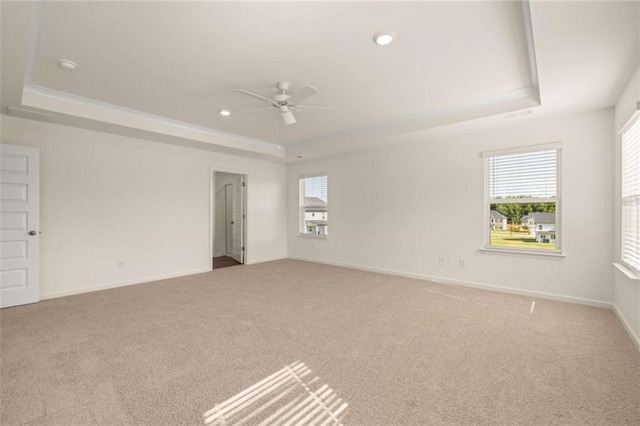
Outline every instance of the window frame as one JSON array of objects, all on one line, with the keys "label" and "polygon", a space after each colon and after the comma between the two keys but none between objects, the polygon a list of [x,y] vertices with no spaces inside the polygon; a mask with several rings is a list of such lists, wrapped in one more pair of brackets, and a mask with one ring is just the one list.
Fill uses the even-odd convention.
[{"label": "window frame", "polygon": [[[537,256],[564,257],[563,245],[562,212],[562,142],[553,142],[549,143],[498,150],[486,151],[481,153],[483,160],[484,175],[483,218],[483,238],[481,251],[511,254],[517,254]],[[556,198],[526,198],[495,200],[490,200],[489,177],[489,159],[493,157],[509,155],[523,154],[541,151],[556,150]],[[541,202],[555,202],[556,206],[555,212],[556,232],[555,249],[530,249],[509,247],[491,246],[491,227],[486,225],[490,223],[490,208],[491,204],[543,203]]]},{"label": "window frame", "polygon": [[[327,208],[326,212],[328,218],[329,203],[330,194],[329,188],[330,186],[328,173],[324,172],[320,172],[316,173],[298,175],[298,216],[299,220],[298,227],[298,237],[307,238],[328,239],[328,234],[314,234],[305,232],[306,228],[305,218],[304,201],[305,196],[302,181],[309,178],[326,177]],[[328,226],[328,219],[327,220],[327,228]]]},{"label": "window frame", "polygon": [[[632,272],[630,274],[623,270],[629,277],[636,280],[640,280],[640,268],[627,262],[624,256],[624,239],[625,235],[624,230],[623,213],[626,198],[631,198],[640,196],[640,194],[627,197],[623,197],[624,180],[625,182],[624,173],[624,148],[623,141],[625,133],[636,125],[638,126],[637,132],[640,136],[640,110],[635,112],[620,130],[619,132],[620,138],[620,186],[618,195],[620,204],[619,218],[620,222],[620,255],[619,260],[622,266]],[[640,144],[640,139],[637,143]]]}]

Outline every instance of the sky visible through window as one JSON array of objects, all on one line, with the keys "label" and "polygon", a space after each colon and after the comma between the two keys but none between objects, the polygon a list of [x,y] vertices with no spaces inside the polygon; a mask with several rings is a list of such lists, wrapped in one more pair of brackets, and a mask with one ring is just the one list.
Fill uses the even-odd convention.
[{"label": "sky visible through window", "polygon": [[326,202],[327,202],[327,176],[317,176],[319,177],[305,178],[304,183],[305,197],[316,197]]}]

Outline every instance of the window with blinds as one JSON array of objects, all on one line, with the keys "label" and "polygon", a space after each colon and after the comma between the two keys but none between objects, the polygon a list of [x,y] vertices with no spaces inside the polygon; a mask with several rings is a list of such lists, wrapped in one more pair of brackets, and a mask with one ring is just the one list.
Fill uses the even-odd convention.
[{"label": "window with blinds", "polygon": [[530,251],[560,251],[560,243],[559,180],[560,146],[555,144],[516,151],[485,153],[485,183],[486,187],[485,210],[487,228],[485,246],[492,248]]},{"label": "window with blinds", "polygon": [[623,130],[622,135],[622,183],[621,194],[622,198],[621,207],[622,218],[621,223],[621,259],[624,264],[640,272],[640,120],[637,115]]},{"label": "window with blinds", "polygon": [[300,191],[300,233],[307,235],[320,235],[324,236],[328,234],[328,196],[327,175],[319,176],[307,177],[299,179]]}]

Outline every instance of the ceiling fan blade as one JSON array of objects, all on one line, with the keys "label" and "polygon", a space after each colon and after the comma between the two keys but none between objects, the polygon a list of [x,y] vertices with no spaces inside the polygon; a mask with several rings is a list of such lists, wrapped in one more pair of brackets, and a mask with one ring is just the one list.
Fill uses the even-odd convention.
[{"label": "ceiling fan blade", "polygon": [[336,108],[320,106],[310,105],[295,105],[299,108],[306,109],[314,109],[323,110],[334,111],[338,110]]},{"label": "ceiling fan blade", "polygon": [[294,93],[289,100],[290,102],[295,103],[302,101],[317,93],[318,91],[317,89],[311,86],[307,85],[306,85]]},{"label": "ceiling fan blade", "polygon": [[295,118],[292,112],[287,110],[287,111],[281,113],[284,121],[286,125],[295,124],[296,122]]},{"label": "ceiling fan blade", "polygon": [[233,89],[236,91],[244,93],[251,96],[262,100],[267,102],[272,105],[276,104],[275,103],[273,100],[265,97],[256,93],[248,91],[244,89]]},{"label": "ceiling fan blade", "polygon": [[233,115],[236,115],[248,113],[263,111],[275,109],[273,106],[268,106],[270,107],[265,107],[261,108],[246,110],[241,111],[233,112]]}]

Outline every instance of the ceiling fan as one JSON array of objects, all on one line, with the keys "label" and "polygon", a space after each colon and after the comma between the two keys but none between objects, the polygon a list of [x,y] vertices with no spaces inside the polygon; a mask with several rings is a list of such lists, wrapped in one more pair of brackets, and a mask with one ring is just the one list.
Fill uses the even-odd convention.
[{"label": "ceiling fan", "polygon": [[290,86],[288,82],[280,82],[276,85],[279,92],[272,99],[244,89],[236,89],[234,90],[262,100],[269,104],[267,107],[243,111],[235,112],[235,114],[240,114],[274,109],[278,109],[284,121],[287,125],[297,123],[292,111],[300,111],[304,109],[335,110],[334,108],[310,105],[303,105],[299,103],[317,93],[319,91],[312,86],[306,85],[291,95],[287,93]]}]

